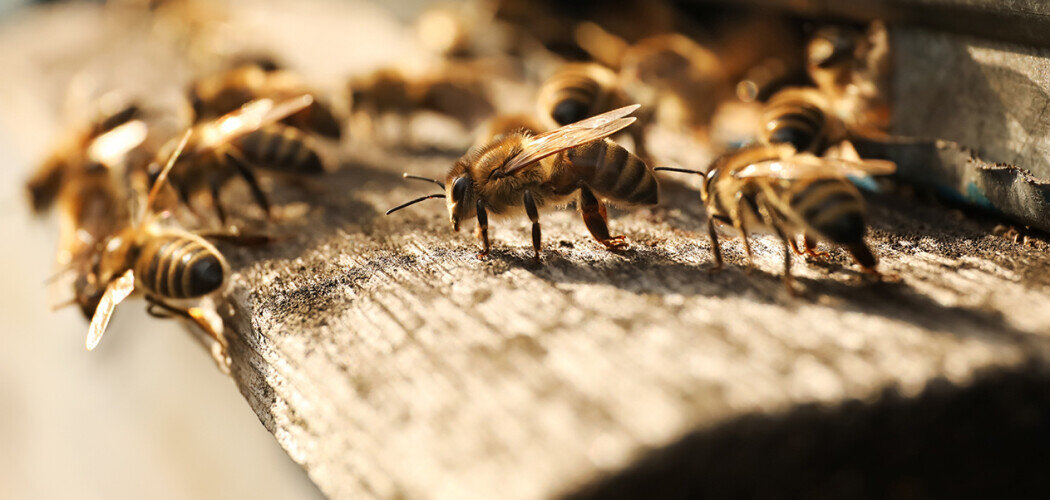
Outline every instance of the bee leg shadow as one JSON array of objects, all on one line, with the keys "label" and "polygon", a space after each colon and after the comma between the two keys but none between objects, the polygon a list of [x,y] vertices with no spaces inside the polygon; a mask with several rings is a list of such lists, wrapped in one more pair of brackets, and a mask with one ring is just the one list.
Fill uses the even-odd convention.
[{"label": "bee leg shadow", "polygon": [[247,161],[232,151],[227,151],[224,156],[237,170],[240,175],[247,183],[254,201],[263,211],[266,215],[267,219],[271,219],[271,209],[269,201],[265,193],[262,189],[251,167]]}]

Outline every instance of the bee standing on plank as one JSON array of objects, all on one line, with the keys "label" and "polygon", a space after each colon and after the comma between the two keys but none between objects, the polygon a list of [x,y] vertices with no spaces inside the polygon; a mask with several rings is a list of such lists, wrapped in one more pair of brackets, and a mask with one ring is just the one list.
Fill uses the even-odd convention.
[{"label": "bee standing on plank", "polygon": [[[701,185],[701,196],[707,212],[709,234],[716,267],[722,266],[721,249],[715,228],[715,220],[732,225],[740,232],[750,267],[753,259],[747,231],[757,226],[770,227],[785,244],[784,283],[791,291],[791,253],[819,256],[827,255],[815,251],[817,239],[846,248],[865,272],[877,275],[875,257],[863,240],[866,230],[864,201],[859,191],[846,177],[853,175],[887,175],[896,171],[893,162],[877,160],[854,162],[821,158],[805,153],[799,154],[790,144],[749,146],[723,155],[715,160],[707,172],[673,168],[654,169],[699,174],[705,176]],[[803,242],[800,250],[796,239],[801,234]]]},{"label": "bee standing on plank", "polygon": [[488,212],[500,215],[524,212],[532,222],[532,241],[536,259],[540,256],[541,236],[538,211],[541,206],[568,202],[573,194],[579,190],[579,207],[585,224],[594,238],[610,250],[621,250],[629,246],[623,236],[610,236],[604,200],[633,205],[655,205],[658,200],[658,184],[652,169],[639,158],[607,138],[635,121],[627,116],[639,107],[634,105],[614,110],[537,136],[522,130],[496,137],[474,148],[453,165],[443,182],[406,174],[406,178],[426,180],[442,187],[445,192],[421,197],[388,210],[388,214],[427,199],[445,198],[454,231],[458,230],[462,222],[471,217],[477,217],[483,257],[489,253]]},{"label": "bee standing on plank", "polygon": [[[267,98],[254,100],[237,110],[214,120],[193,126],[189,142],[171,173],[171,183],[182,202],[190,206],[191,191],[207,190],[220,220],[225,221],[226,214],[220,199],[221,188],[237,174],[248,183],[254,200],[265,213],[271,212],[269,202],[253,171],[256,166],[276,171],[294,174],[314,174],[323,172],[322,161],[305,136],[292,127],[273,127],[277,122],[306,108],[314,101],[310,95],[305,94],[279,101]],[[161,149],[161,154],[169,154],[176,147],[177,139],[173,139]],[[150,167],[150,175],[155,178],[159,171],[159,164],[153,163]]]}]

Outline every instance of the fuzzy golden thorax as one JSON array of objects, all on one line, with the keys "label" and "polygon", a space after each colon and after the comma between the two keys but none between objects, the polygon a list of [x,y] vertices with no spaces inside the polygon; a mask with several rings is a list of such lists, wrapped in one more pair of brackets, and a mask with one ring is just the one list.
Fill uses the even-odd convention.
[{"label": "fuzzy golden thorax", "polygon": [[519,132],[498,137],[489,142],[476,147],[459,159],[449,172],[445,180],[447,204],[453,228],[457,231],[461,222],[476,215],[478,202],[495,215],[501,215],[522,206],[525,190],[531,190],[538,203],[542,206],[545,190],[542,186],[549,173],[549,161],[541,161],[540,166],[527,168],[508,176],[501,175],[498,171],[511,158],[522,150],[524,142],[529,136],[525,133]]}]

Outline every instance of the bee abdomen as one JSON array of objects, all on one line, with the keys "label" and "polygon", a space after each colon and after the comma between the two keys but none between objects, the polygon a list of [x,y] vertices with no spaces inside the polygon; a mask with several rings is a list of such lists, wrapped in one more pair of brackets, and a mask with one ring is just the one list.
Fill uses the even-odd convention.
[{"label": "bee abdomen", "polygon": [[136,262],[135,273],[146,290],[158,296],[178,299],[198,297],[214,292],[224,283],[225,269],[220,256],[213,250],[191,238],[172,236],[161,236],[151,240],[144,245]]},{"label": "bee abdomen", "polygon": [[654,174],[641,159],[610,139],[604,139],[568,150],[566,156],[581,179],[589,187],[603,197],[632,204],[652,205],[658,202],[658,185]]},{"label": "bee abdomen", "polygon": [[773,144],[791,144],[798,151],[819,152],[823,141],[823,134],[826,127],[826,117],[821,109],[809,103],[790,101],[784,103],[772,105],[766,112],[764,118],[765,127],[764,131],[766,142]]},{"label": "bee abdomen", "polygon": [[296,128],[279,125],[272,125],[260,129],[244,137],[240,143],[243,153],[250,161],[264,168],[292,173],[314,174],[323,172],[323,166],[320,157],[309,144],[305,135]]},{"label": "bee abdomen", "polygon": [[803,185],[791,195],[789,202],[791,206],[803,219],[811,227],[827,239],[835,243],[844,244],[862,241],[866,227],[864,220],[864,208],[863,201],[859,193],[848,181],[841,179],[819,179]]}]

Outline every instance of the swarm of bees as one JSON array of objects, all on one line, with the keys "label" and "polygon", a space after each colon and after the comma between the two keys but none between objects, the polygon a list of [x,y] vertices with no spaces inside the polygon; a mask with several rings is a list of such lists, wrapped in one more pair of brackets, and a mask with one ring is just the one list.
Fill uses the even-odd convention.
[{"label": "swarm of bees", "polygon": [[[227,225],[230,219],[250,216],[222,199],[229,182],[243,181],[265,225],[271,223],[272,203],[257,175],[317,176],[328,170],[322,149],[349,137],[346,123],[354,123],[354,140],[377,140],[367,124],[391,116],[403,119],[422,111],[448,116],[476,138],[474,146],[453,162],[443,180],[405,172],[404,178],[436,184],[440,189],[387,210],[388,215],[427,199],[444,199],[453,231],[475,219],[483,257],[490,253],[489,216],[528,216],[534,258],[543,260],[540,209],[575,204],[589,233],[602,247],[617,253],[630,247],[627,237],[609,232],[607,206],[646,207],[660,203],[660,171],[701,175],[700,192],[716,267],[723,259],[716,223],[731,225],[740,235],[746,256],[751,260],[750,231],[762,227],[772,230],[784,245],[784,281],[790,291],[792,253],[821,259],[818,241],[844,248],[865,272],[878,276],[876,257],[867,246],[864,198],[850,178],[894,173],[892,162],[860,158],[850,141],[855,137],[886,134],[889,110],[885,84],[888,48],[885,27],[878,22],[866,29],[824,28],[813,32],[809,44],[777,43],[743,47],[692,35],[700,29],[682,28],[684,16],[662,1],[657,10],[636,6],[654,17],[652,30],[619,24],[597,14],[582,20],[558,15],[556,7],[533,12],[516,2],[491,0],[472,10],[433,10],[419,22],[419,34],[438,62],[433,70],[411,74],[392,67],[348,77],[347,108],[338,109],[297,74],[266,56],[230,57],[220,70],[199,70],[183,95],[190,120],[174,131],[155,126],[155,112],[131,99],[98,99],[91,116],[74,124],[27,184],[33,208],[41,214],[57,203],[61,219],[59,273],[71,275],[72,299],[90,321],[87,349],[97,346],[117,305],[136,292],[146,299],[150,315],[187,319],[207,335],[220,368],[229,366],[221,308],[231,269],[213,241],[255,243],[269,239],[248,237]],[[758,119],[750,143],[728,148],[704,169],[667,165],[648,139],[655,127],[683,130],[702,140],[726,103],[736,100],[756,106]],[[532,80],[533,107],[503,108],[491,80]],[[770,23],[739,22],[729,39],[746,40],[745,34]],[[398,147],[397,138],[378,141],[383,148]]]}]

